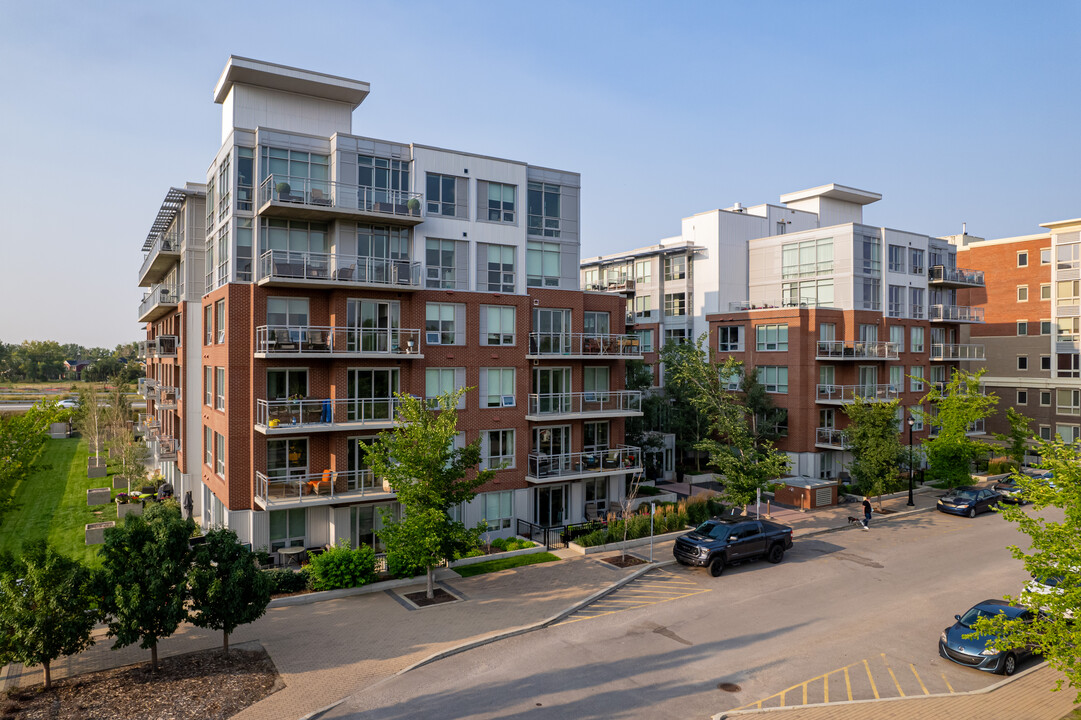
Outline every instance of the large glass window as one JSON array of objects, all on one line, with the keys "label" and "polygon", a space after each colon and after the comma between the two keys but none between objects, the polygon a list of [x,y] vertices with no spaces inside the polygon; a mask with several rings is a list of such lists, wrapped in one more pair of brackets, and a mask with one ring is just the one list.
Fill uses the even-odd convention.
[{"label": "large glass window", "polygon": [[253,279],[252,268],[253,218],[237,218],[236,247],[237,280],[243,282],[249,282]]},{"label": "large glass window", "polygon": [[225,472],[225,437],[215,431],[214,435],[215,443],[215,458],[216,460],[215,471],[218,476],[224,478]]},{"label": "large glass window", "polygon": [[641,351],[646,353],[654,351],[654,347],[653,330],[636,330],[632,333],[639,339],[639,346]]},{"label": "large glass window", "polygon": [[225,367],[215,367],[215,384],[216,390],[215,409],[224,411],[225,407],[224,397],[225,395]]},{"label": "large glass window", "polygon": [[560,276],[560,245],[556,243],[535,242],[531,241],[527,243],[527,284],[532,287],[558,287]]},{"label": "large glass window", "polygon": [[856,287],[860,295],[860,300],[856,306],[862,309],[879,310],[881,306],[881,281],[876,278],[865,277],[856,281],[858,283]]},{"label": "large glass window", "polygon": [[272,298],[267,299],[267,324],[271,326],[287,326],[300,328],[309,325],[309,302],[307,298]]},{"label": "large glass window", "polygon": [[515,406],[515,368],[481,368],[480,373],[481,407],[490,408]]},{"label": "large glass window", "polygon": [[640,317],[648,316],[652,311],[652,296],[648,295],[643,296],[636,296],[634,299],[634,306],[635,314]]},{"label": "large glass window", "polygon": [[925,270],[924,261],[924,250],[912,248],[914,249],[910,249],[910,274],[917,275],[923,275]]},{"label": "large glass window", "polygon": [[426,183],[427,214],[468,219],[468,205],[466,196],[467,180],[463,178],[427,172]]},{"label": "large glass window", "polygon": [[859,266],[864,274],[873,275],[877,276],[881,271],[881,245],[879,239],[872,237],[863,237],[860,244],[860,258],[861,262]]},{"label": "large glass window", "polygon": [[226,319],[225,312],[225,301],[219,299],[215,304],[216,343],[220,344],[225,342]]},{"label": "large glass window", "polygon": [[429,345],[449,345],[464,344],[464,306],[444,303],[426,303],[425,343]]},{"label": "large glass window", "polygon": [[397,202],[401,192],[410,190],[409,168],[410,164],[408,160],[397,160],[364,155],[358,155],[358,185],[362,188],[367,189],[370,196],[367,200],[371,202]]},{"label": "large glass window", "polygon": [[584,423],[583,433],[584,442],[583,449],[585,453],[594,452],[608,449],[610,446],[610,425],[608,421],[600,421],[596,422],[588,422]]},{"label": "large glass window", "polygon": [[756,326],[756,351],[788,351],[788,324],[767,324]]},{"label": "large glass window", "polygon": [[773,393],[784,394],[788,392],[788,366],[758,366],[758,376],[759,380],[765,388],[766,392]]},{"label": "large glass window", "polygon": [[[426,287],[434,289],[468,289],[468,280],[464,271],[466,262],[467,245],[458,241],[432,238],[426,238]],[[464,276],[459,279],[459,275]]]},{"label": "large glass window", "polygon": [[275,369],[267,371],[267,399],[272,400],[280,400],[298,397],[302,398],[308,395],[308,369]]},{"label": "large glass window", "polygon": [[306,438],[297,438],[293,439],[267,439],[267,474],[269,478],[281,478],[298,477],[308,474],[308,442]]},{"label": "large glass window", "polygon": [[923,288],[909,288],[910,306],[910,316],[915,319],[922,319],[924,316],[925,307],[924,303],[925,299],[925,292]]},{"label": "large glass window", "polygon": [[483,520],[487,525],[487,530],[491,532],[507,529],[511,527],[514,518],[513,507],[513,491],[505,491],[482,493],[484,512]]},{"label": "large glass window", "polygon": [[897,352],[904,352],[905,341],[905,330],[904,326],[898,325],[893,325],[889,327],[889,341],[896,346]]},{"label": "large glass window", "polygon": [[516,275],[515,269],[516,261],[516,250],[514,246],[488,244],[480,244],[477,251],[483,253],[483,269],[487,275],[477,279],[483,289],[493,292],[515,293]]},{"label": "large glass window", "polygon": [[606,335],[610,334],[610,322],[609,313],[605,312],[584,312],[584,319],[583,332],[588,335]]},{"label": "large glass window", "polygon": [[481,306],[481,313],[482,326],[480,336],[481,345],[495,346],[500,345],[512,346],[516,344],[516,312],[513,306]]},{"label": "large glass window", "polygon": [[[718,327],[718,351],[727,353],[736,352],[743,352],[744,348],[743,343],[743,326],[722,326]],[[786,337],[787,335],[787,325],[786,328]]]},{"label": "large glass window", "polygon": [[324,223],[313,223],[263,218],[262,225],[262,241],[264,250],[287,251],[302,253],[326,253],[328,249],[328,226]]},{"label": "large glass window", "polygon": [[515,223],[516,198],[516,185],[487,182],[487,221],[498,222]]},{"label": "large glass window", "polygon": [[899,318],[904,316],[904,303],[905,287],[902,286],[888,285],[888,313],[889,317]]},{"label": "large glass window", "polygon": [[920,353],[924,352],[924,328],[920,327],[911,327],[911,336],[910,351],[914,353]]},{"label": "large glass window", "polygon": [[834,282],[832,278],[825,279],[793,281],[782,283],[782,300],[785,306],[791,307],[808,306],[812,307],[819,306],[832,306],[834,299]]},{"label": "large glass window", "polygon": [[560,237],[560,186],[551,184],[531,182],[528,185],[528,232],[532,235],[556,238]]},{"label": "large glass window", "polygon": [[515,467],[515,453],[514,448],[515,430],[493,430],[484,432],[485,445],[483,458],[485,469],[509,469]]},{"label": "large glass window", "polygon": [[254,152],[252,148],[237,147],[237,210],[252,211],[254,177]]},{"label": "large glass window", "polygon": [[634,275],[636,283],[641,284],[652,284],[652,277],[651,273],[652,269],[652,260],[641,260],[634,263]]},{"label": "large glass window", "polygon": [[298,546],[304,546],[306,535],[306,507],[284,510],[273,510],[269,512],[269,536],[271,543],[270,550],[273,552],[285,547]]},{"label": "large glass window", "polygon": [[833,238],[821,238],[789,243],[782,245],[782,278],[804,277],[831,273],[833,269]]},{"label": "large glass window", "polygon": [[349,247],[353,237],[344,238],[349,244],[343,243],[345,255],[351,251],[356,255],[363,258],[402,260],[410,260],[409,229],[383,226],[356,225],[355,247]]},{"label": "large glass window", "polygon": [[610,371],[608,367],[598,366],[600,367],[585,367],[583,370],[583,390],[587,393],[607,393],[609,389]]},{"label": "large glass window", "polygon": [[666,316],[686,316],[686,293],[672,293],[664,295],[664,311]]},{"label": "large glass window", "polygon": [[924,389],[924,370],[923,366],[912,366],[910,369],[910,392],[922,392]]},{"label": "large glass window", "polygon": [[276,199],[291,202],[304,202],[313,197],[313,189],[322,197],[329,197],[329,157],[325,155],[263,146],[261,150],[261,179],[265,180],[269,176],[273,176],[273,187]]},{"label": "large glass window", "polygon": [[[426,368],[425,373],[425,396],[434,406],[436,400],[441,397],[455,392],[464,386],[465,368]],[[457,404],[459,409],[464,408],[464,394]]]},{"label": "large glass window", "polygon": [[905,263],[906,247],[892,244],[888,246],[888,267],[891,272],[901,273],[905,273]]},{"label": "large glass window", "polygon": [[686,278],[686,256],[666,256],[664,259],[664,279],[667,281],[680,280]]}]

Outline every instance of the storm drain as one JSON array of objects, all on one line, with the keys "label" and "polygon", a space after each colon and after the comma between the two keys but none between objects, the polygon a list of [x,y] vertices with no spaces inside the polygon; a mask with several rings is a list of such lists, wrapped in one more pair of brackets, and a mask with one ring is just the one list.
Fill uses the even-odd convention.
[{"label": "storm drain", "polygon": [[742,691],[740,685],[726,682],[722,682],[717,685],[717,689],[727,692],[734,693]]}]

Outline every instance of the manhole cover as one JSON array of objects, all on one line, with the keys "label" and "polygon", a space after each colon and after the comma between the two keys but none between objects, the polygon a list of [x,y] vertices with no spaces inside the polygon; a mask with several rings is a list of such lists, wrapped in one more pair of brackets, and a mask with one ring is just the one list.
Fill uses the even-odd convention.
[{"label": "manhole cover", "polygon": [[725,683],[719,683],[717,687],[721,690],[727,692],[735,693],[741,691],[741,687],[737,684],[724,682]]}]

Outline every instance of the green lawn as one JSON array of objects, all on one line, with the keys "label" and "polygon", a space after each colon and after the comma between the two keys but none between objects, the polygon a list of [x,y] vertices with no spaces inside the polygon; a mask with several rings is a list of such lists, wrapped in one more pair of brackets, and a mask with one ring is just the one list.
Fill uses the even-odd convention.
[{"label": "green lawn", "polygon": [[114,505],[93,508],[86,505],[86,489],[112,485],[111,477],[91,479],[87,477],[87,443],[81,439],[49,439],[38,462],[38,470],[13,489],[13,503],[0,517],[0,549],[17,554],[24,542],[45,537],[54,547],[68,556],[96,566],[98,562],[98,547],[86,547],[84,543],[84,524],[116,519]]},{"label": "green lawn", "polygon": [[455,568],[455,572],[463,577],[467,577],[504,570],[516,567],[560,560],[557,556],[547,552],[526,555],[522,555],[509,558],[487,561]]}]

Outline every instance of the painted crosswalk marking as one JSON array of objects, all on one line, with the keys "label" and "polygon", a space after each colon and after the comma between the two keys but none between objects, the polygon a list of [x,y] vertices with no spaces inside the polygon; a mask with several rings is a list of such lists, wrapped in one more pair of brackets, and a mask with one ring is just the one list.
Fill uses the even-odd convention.
[{"label": "painted crosswalk marking", "polygon": [[562,621],[553,625],[554,627],[672,601],[713,591],[681,575],[677,575],[664,569],[655,569],[645,574],[612,593],[577,611]]}]

